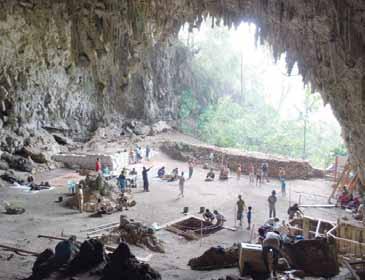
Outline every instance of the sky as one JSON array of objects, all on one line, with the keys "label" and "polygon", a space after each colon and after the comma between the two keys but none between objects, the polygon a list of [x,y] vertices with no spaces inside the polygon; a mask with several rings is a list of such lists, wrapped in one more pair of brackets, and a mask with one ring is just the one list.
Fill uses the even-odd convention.
[{"label": "sky", "polygon": [[[255,24],[242,23],[238,28],[229,30],[229,38],[234,48],[238,51],[242,51],[243,58],[246,64],[253,64],[259,61],[265,64],[267,70],[261,75],[264,83],[265,99],[275,107],[278,105],[280,97],[283,91],[288,92],[281,110],[284,119],[290,119],[298,115],[298,110],[302,107],[305,88],[302,80],[302,76],[298,74],[298,70],[295,65],[289,77],[288,75],[285,60],[285,54],[275,63],[270,47],[266,45],[255,45]],[[332,111],[330,105],[323,106],[323,103],[319,111],[315,114],[310,115],[313,118],[317,118],[334,125],[339,126],[337,121],[334,116]],[[210,24],[203,24],[199,29],[194,29],[194,40],[198,41],[202,39],[210,28]],[[180,38],[186,38],[187,34],[187,26],[180,32]]]}]

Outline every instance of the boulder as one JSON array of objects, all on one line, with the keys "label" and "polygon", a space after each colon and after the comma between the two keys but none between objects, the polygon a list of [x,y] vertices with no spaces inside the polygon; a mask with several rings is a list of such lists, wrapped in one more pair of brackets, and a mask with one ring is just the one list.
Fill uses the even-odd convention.
[{"label": "boulder", "polygon": [[70,263],[67,272],[72,275],[92,269],[105,261],[106,261],[106,255],[104,250],[104,246],[99,240],[95,239],[90,239],[83,242],[80,248],[80,251]]},{"label": "boulder", "polygon": [[159,121],[157,122],[151,126],[149,134],[151,136],[161,133],[166,132],[172,129],[165,121]]},{"label": "boulder", "polygon": [[217,247],[212,247],[205,252],[201,256],[189,260],[188,265],[194,270],[213,270],[218,269],[238,266],[239,258],[239,247],[236,243],[232,247],[228,248],[224,248],[219,246]]},{"label": "boulder", "polygon": [[68,145],[72,144],[72,141],[64,136],[60,134],[55,134],[56,133],[52,134],[52,135],[56,142],[60,145]]},{"label": "boulder", "polygon": [[9,169],[9,165],[6,161],[2,160],[0,160],[0,170],[8,170]]},{"label": "boulder", "polygon": [[26,178],[24,177],[19,176],[14,174],[14,172],[10,170],[9,170],[5,172],[4,171],[1,175],[0,173],[0,178],[5,181],[11,183],[9,184],[14,184],[15,182],[19,184],[23,184],[26,180]]},{"label": "boulder", "polygon": [[2,150],[9,153],[13,153],[20,150],[23,146],[23,139],[17,135],[13,132],[9,131],[3,131],[1,132],[0,133],[0,146],[1,150]]},{"label": "boulder", "polygon": [[30,157],[34,162],[39,163],[41,164],[46,163],[50,160],[49,159],[46,153],[41,151],[37,148],[32,147],[28,146],[24,146],[19,153],[20,154],[25,157]]},{"label": "boulder", "polygon": [[28,159],[21,156],[15,155],[10,154],[10,153],[5,152],[1,154],[1,159],[7,162],[10,168],[21,171],[28,172],[32,172],[33,168],[33,164],[31,160]]},{"label": "boulder", "polygon": [[119,280],[123,279],[138,280],[157,280],[161,279],[161,275],[156,271],[149,265],[144,263],[140,263],[136,258],[131,252],[127,243],[122,242],[118,247],[115,252],[111,255],[110,260],[102,272],[103,276],[100,280]]}]

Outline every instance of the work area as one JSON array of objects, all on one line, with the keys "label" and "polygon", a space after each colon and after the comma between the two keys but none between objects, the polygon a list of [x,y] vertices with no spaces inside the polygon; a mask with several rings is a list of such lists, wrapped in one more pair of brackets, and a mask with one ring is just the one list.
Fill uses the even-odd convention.
[{"label": "work area", "polygon": [[[13,202],[26,211],[17,215],[1,214],[2,222],[0,226],[2,231],[0,247],[3,246],[0,255],[7,260],[1,276],[11,273],[16,277],[30,277],[33,268],[33,279],[48,279],[49,275],[62,273],[53,264],[51,254],[41,267],[51,269],[43,277],[37,274],[36,256],[48,248],[58,251],[57,244],[67,242],[78,244],[72,257],[65,262],[72,273],[81,279],[93,279],[87,271],[92,271],[104,263],[109,267],[118,250],[131,250],[136,267],[147,265],[156,279],[172,279],[178,273],[182,279],[224,279],[228,275],[239,277],[250,276],[264,279],[275,263],[269,264],[276,257],[279,265],[275,264],[275,274],[281,277],[295,278],[304,276],[329,277],[350,273],[351,263],[362,261],[363,244],[359,240],[364,233],[362,221],[356,220],[351,212],[336,206],[335,200],[340,202],[342,191],[333,192],[333,184],[341,183],[323,178],[286,180],[283,169],[277,176],[265,176],[265,170],[270,170],[270,165],[263,159],[254,172],[254,182],[250,178],[250,167],[238,174],[233,162],[224,161],[228,167],[228,178],[218,178],[222,170],[222,154],[212,146],[209,153],[198,158],[190,157],[188,161],[176,160],[160,150],[160,144],[149,145],[146,158],[146,148],[138,156],[138,148],[148,145],[144,143],[136,146],[127,164],[117,172],[104,170],[108,162],[95,159],[93,169],[65,168],[34,175],[35,182],[46,181],[52,186],[51,190],[34,192],[11,188],[2,188],[1,197]],[[85,258],[85,254],[92,258],[91,264],[84,269],[75,269],[74,262],[81,258]],[[211,181],[206,181],[206,175],[213,170],[218,176]],[[262,252],[267,242],[268,248],[267,267]],[[143,172],[148,169],[148,185],[146,189]],[[85,247],[91,246],[93,253],[84,253]],[[137,269],[128,266],[129,276]],[[257,183],[257,175],[262,176],[262,181]],[[327,201],[332,194],[332,205]],[[166,174],[160,174],[163,166]],[[281,241],[275,245],[276,237]],[[103,276],[108,273],[104,267]],[[169,137],[177,137],[172,132]],[[83,192],[80,200],[80,187]],[[83,262],[91,261],[87,257]]]}]

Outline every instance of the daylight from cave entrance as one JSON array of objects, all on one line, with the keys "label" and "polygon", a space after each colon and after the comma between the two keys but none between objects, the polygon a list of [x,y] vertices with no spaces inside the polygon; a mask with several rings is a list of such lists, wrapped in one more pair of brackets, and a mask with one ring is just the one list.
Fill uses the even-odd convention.
[{"label": "daylight from cave entrance", "polygon": [[[186,116],[180,124],[183,131],[197,136],[210,143],[225,147],[237,147],[246,151],[262,152],[309,160],[313,165],[322,168],[326,168],[332,164],[336,155],[343,155],[347,154],[341,135],[341,128],[333,113],[329,104],[324,104],[319,92],[312,92],[309,84],[305,85],[296,65],[288,72],[284,54],[275,62],[270,46],[257,42],[255,36],[256,28],[254,24],[241,23],[237,28],[228,29],[222,26],[211,27],[212,20],[208,18],[200,28],[195,28],[191,31],[187,25],[181,28],[179,39],[192,53],[194,66],[192,70],[196,76],[201,78],[202,85],[192,88],[187,88],[182,95],[181,115]],[[206,103],[202,102],[205,98],[210,101]]]}]

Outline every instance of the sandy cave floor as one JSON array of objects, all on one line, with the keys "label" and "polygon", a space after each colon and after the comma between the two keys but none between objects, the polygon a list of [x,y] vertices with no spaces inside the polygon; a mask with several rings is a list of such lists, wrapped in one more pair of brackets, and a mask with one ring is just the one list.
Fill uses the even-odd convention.
[{"label": "sandy cave floor", "polygon": [[[280,193],[278,180],[273,179],[269,182],[259,187],[249,184],[248,177],[244,176],[238,181],[234,173],[227,182],[204,182],[206,171],[199,167],[195,168],[193,178],[185,183],[185,198],[178,198],[179,191],[177,182],[170,183],[154,178],[158,168],[164,164],[169,172],[174,166],[187,172],[187,164],[170,159],[162,153],[156,152],[152,160],[144,165],[153,167],[150,173],[150,193],[143,193],[140,183],[138,189],[133,191],[137,205],[124,213],[129,217],[150,225],[155,222],[160,225],[182,217],[182,208],[187,205],[191,214],[197,214],[201,205],[213,210],[217,209],[226,216],[228,226],[234,226],[235,204],[238,194],[242,194],[246,204],[253,207],[253,223],[258,225],[264,222],[268,217],[267,197],[273,189]],[[37,238],[38,234],[61,236],[62,232],[67,235],[74,234],[81,238],[85,237],[81,230],[112,222],[118,222],[120,213],[105,216],[101,218],[89,218],[87,213],[80,214],[78,211],[65,208],[55,202],[59,196],[67,193],[66,180],[82,178],[72,170],[59,169],[37,175],[36,181],[47,180],[56,187],[52,190],[30,193],[7,187],[0,189],[0,201],[17,201],[27,209],[25,214],[13,216],[0,213],[0,243],[40,252],[48,247],[53,248],[58,241]],[[238,269],[228,269],[204,272],[193,271],[186,265],[189,259],[200,255],[208,248],[215,245],[230,246],[235,242],[246,241],[250,239],[250,234],[245,225],[236,231],[222,230],[199,241],[189,241],[164,230],[158,231],[157,236],[165,242],[166,254],[160,254],[132,246],[132,250],[135,255],[143,257],[153,254],[149,264],[161,273],[163,279],[210,279],[229,274],[238,274]],[[326,204],[331,190],[329,181],[318,179],[314,180],[298,180],[288,181],[287,191],[291,193],[290,197],[291,201],[298,201],[300,194],[302,202],[309,204]],[[0,279],[21,279],[30,275],[32,266],[35,258],[30,256],[22,256],[9,252],[0,250]],[[304,208],[306,215],[334,221],[339,217],[347,214],[341,209]],[[289,194],[285,197],[278,195],[277,211],[280,218],[287,218],[286,212],[289,204]],[[137,171],[141,170],[143,164],[137,164]]]}]

